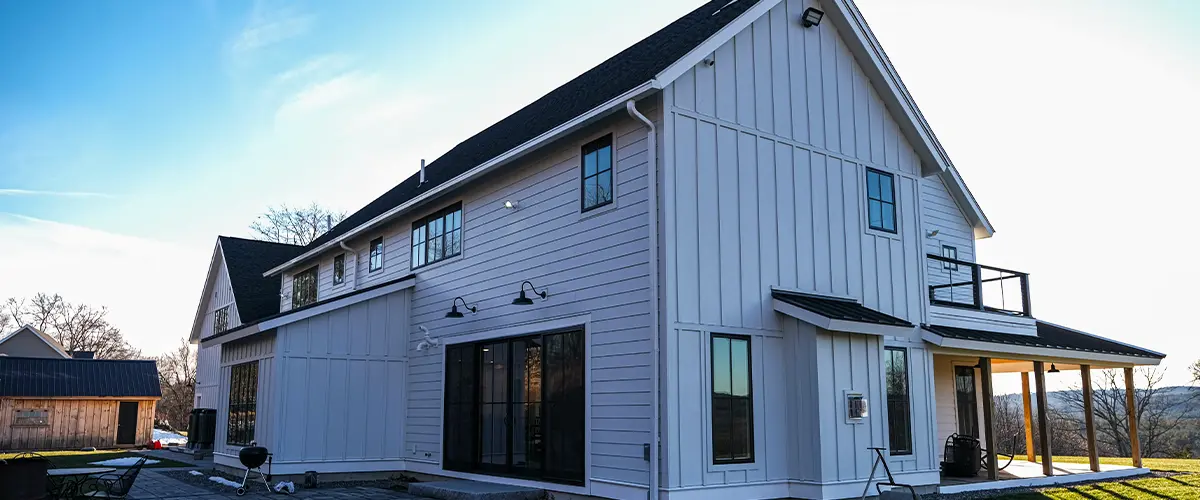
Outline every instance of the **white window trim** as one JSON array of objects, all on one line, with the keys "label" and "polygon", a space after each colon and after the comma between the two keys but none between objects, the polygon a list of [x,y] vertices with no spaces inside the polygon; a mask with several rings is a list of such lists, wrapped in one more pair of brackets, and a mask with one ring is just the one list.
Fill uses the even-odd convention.
[{"label": "white window trim", "polygon": [[[618,167],[620,163],[618,143],[619,135],[617,130],[607,129],[580,142],[575,148],[574,157],[578,160],[573,165],[578,193],[577,214],[581,221],[607,213],[618,208],[619,204],[619,178]],[[584,175],[582,150],[584,146],[600,139],[607,135],[611,135],[612,139],[611,146],[612,150],[611,154],[612,168],[611,172],[612,182],[612,201],[608,204],[584,211],[582,201],[584,195],[582,181]]]},{"label": "white window trim", "polygon": [[[900,180],[906,177],[903,173],[892,169],[877,165],[869,165],[860,163],[857,170],[860,181],[858,182],[860,198],[859,205],[864,232],[871,235],[899,241],[903,240],[902,236],[904,229],[902,210]],[[893,195],[895,208],[896,226],[896,233],[872,228],[870,224],[869,207],[866,176],[868,169],[876,170],[893,176]]]}]

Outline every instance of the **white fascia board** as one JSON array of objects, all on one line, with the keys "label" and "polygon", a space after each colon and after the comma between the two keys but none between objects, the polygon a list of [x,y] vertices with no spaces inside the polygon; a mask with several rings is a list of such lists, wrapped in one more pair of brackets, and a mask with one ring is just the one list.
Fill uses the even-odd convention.
[{"label": "white fascia board", "polygon": [[209,347],[244,338],[260,332],[270,330],[355,304],[415,286],[415,276],[400,281],[363,292],[332,300],[322,304],[302,310],[292,314],[286,314],[241,328],[232,333],[201,342],[201,347]]},{"label": "white fascia board", "polygon": [[661,88],[655,80],[650,80],[596,107],[591,110],[540,135],[496,157],[465,172],[402,204],[397,206],[329,241],[265,272],[263,276],[268,277],[282,272],[298,264],[306,261],[356,236],[405,213],[411,208],[519,158],[546,143],[593,122],[618,109],[622,109],[626,101],[639,99]]},{"label": "white fascia board", "polygon": [[221,265],[225,266],[225,262],[219,236],[215,245],[202,291],[202,295],[198,304],[189,338],[189,342],[194,344],[200,341],[201,336],[199,331],[203,323],[203,318],[206,312],[204,307],[212,294],[211,288],[215,285],[218,272],[217,264],[218,256],[220,256]]},{"label": "white fascia board", "polygon": [[909,336],[915,326],[911,327],[887,325],[854,321],[833,319],[777,299],[773,299],[773,309],[778,312],[825,330],[830,331],[886,336]]},{"label": "white fascia board", "polygon": [[763,0],[743,13],[713,35],[656,75],[654,80],[660,83],[661,88],[672,82],[730,40],[760,17],[766,14],[783,0]]},{"label": "white fascia board", "polygon": [[941,336],[923,329],[921,338],[927,342],[943,349],[977,352],[981,355],[988,354],[996,354],[1046,359],[1067,360],[1081,364],[1089,364],[1089,362],[1097,362],[1131,366],[1138,365],[1151,366],[1160,364],[1160,359],[1072,350],[1024,346],[989,342],[955,339]]}]

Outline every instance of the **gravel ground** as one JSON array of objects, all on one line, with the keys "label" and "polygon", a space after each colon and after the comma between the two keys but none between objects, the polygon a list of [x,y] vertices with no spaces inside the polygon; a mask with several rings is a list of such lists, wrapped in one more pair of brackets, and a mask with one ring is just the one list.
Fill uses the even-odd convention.
[{"label": "gravel ground", "polygon": [[[991,490],[942,495],[937,494],[921,495],[924,500],[969,500],[994,498],[1014,494],[1033,492],[1065,487],[1070,487],[1109,482],[1113,482],[1113,479],[1075,482],[1069,484],[1029,488],[1031,487],[1003,489],[1005,490]],[[1138,476],[1132,476],[1118,479],[1115,481],[1125,481],[1158,477],[1168,477],[1189,473],[1162,471],[1152,471],[1151,473]]]}]

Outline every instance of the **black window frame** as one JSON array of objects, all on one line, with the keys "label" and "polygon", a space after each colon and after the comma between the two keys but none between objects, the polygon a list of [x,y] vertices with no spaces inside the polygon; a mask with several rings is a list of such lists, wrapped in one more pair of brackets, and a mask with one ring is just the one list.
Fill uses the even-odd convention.
[{"label": "black window frame", "polygon": [[318,297],[318,289],[319,271],[318,266],[314,266],[294,274],[292,278],[292,288],[291,292],[292,304],[293,309],[306,306],[316,302]]},{"label": "black window frame", "polygon": [[[582,146],[580,158],[580,198],[581,214],[612,204],[615,199],[615,151],[612,134],[608,134]],[[597,187],[599,187],[599,180],[604,172],[608,172],[608,195],[607,200],[589,205],[587,187],[589,179],[597,179]],[[597,153],[597,166],[594,172],[589,175],[586,168],[587,156],[593,153]],[[608,165],[602,168],[599,164],[599,152],[608,148]]]},{"label": "black window frame", "polygon": [[369,248],[369,273],[378,271],[383,269],[384,238],[381,236],[372,240],[371,240]]},{"label": "black window frame", "polygon": [[[867,199],[867,222],[870,229],[898,235],[898,220],[895,175],[891,173],[867,167],[865,176]],[[884,193],[881,185],[878,197],[872,195],[870,186],[873,175],[880,179],[886,178],[890,187],[888,194],[890,201],[884,199]],[[880,225],[876,226],[871,216],[871,209],[877,203],[879,207],[880,217]],[[884,207],[891,207],[891,229],[887,227],[888,218],[884,216]]]},{"label": "black window frame", "polygon": [[[943,257],[958,260],[958,250],[956,246],[942,244],[941,252]],[[943,261],[943,269],[958,271],[959,267],[958,263]]]},{"label": "black window frame", "polygon": [[[914,454],[913,437],[912,406],[911,389],[911,367],[907,348],[899,347],[885,347],[885,390],[888,415],[887,419],[889,431],[889,451],[891,456],[905,456]],[[897,353],[900,357],[900,365],[903,370],[903,394],[893,394],[892,371]]]},{"label": "black window frame", "polygon": [[[410,269],[414,270],[459,256],[462,252],[463,246],[463,211],[461,202],[457,202],[412,223],[410,246]],[[435,251],[437,256],[433,258]]]},{"label": "black window frame", "polygon": [[[980,437],[978,406],[978,395],[976,389],[976,377],[975,368],[971,366],[959,365],[954,367],[955,389],[955,406],[957,430],[959,435],[968,435],[976,438]],[[969,386],[964,388],[963,381],[969,381]]]},{"label": "black window frame", "polygon": [[334,257],[332,265],[332,281],[334,285],[340,285],[345,283],[345,253],[341,253]]},{"label": "black window frame", "polygon": [[221,333],[229,329],[229,312],[230,306],[227,305],[214,311],[212,334]]},{"label": "black window frame", "polygon": [[231,373],[228,400],[227,429],[226,444],[237,446],[247,446],[254,441],[256,426],[258,377],[259,373],[258,360],[237,364],[230,367]]},{"label": "black window frame", "polygon": [[[728,465],[754,463],[756,459],[753,375],[754,371],[753,358],[753,340],[751,336],[713,333],[710,337],[710,419],[711,429],[710,442],[712,450],[713,465]],[[747,386],[747,426],[748,456],[739,458],[730,450],[728,458],[718,457],[717,442],[717,434],[719,426],[727,426],[731,441],[734,428],[732,402],[737,397],[732,394],[726,395],[721,395],[716,392],[716,359],[714,346],[717,339],[724,339],[730,341],[729,360],[730,365],[731,389],[733,384],[733,357],[732,342],[745,342],[746,346]],[[717,407],[719,396],[730,400],[730,421],[721,425],[717,421]]]}]

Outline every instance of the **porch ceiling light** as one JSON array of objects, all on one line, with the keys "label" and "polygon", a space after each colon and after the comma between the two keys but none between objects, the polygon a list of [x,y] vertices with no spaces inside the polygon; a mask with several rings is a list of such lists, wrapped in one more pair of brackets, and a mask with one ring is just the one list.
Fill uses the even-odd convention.
[{"label": "porch ceiling light", "polygon": [[1051,367],[1048,371],[1048,373],[1060,373],[1061,370],[1057,369],[1055,365],[1055,364],[1052,363]]},{"label": "porch ceiling light", "polygon": [[444,316],[447,318],[462,318],[464,317],[463,313],[458,310],[457,306],[457,302],[461,301],[466,309],[473,313],[477,313],[477,308],[473,306],[468,306],[465,301],[462,297],[456,297],[452,302],[452,309]]},{"label": "porch ceiling light", "polygon": [[801,25],[806,28],[819,25],[823,17],[824,12],[818,9],[809,6],[803,13],[801,17]]},{"label": "porch ceiling light", "polygon": [[520,296],[512,301],[512,305],[532,305],[533,303],[532,299],[528,298],[525,293],[525,285],[529,285],[530,290],[535,294],[540,296],[544,301],[547,297],[549,291],[545,289],[539,292],[530,281],[526,280],[521,285]]}]

